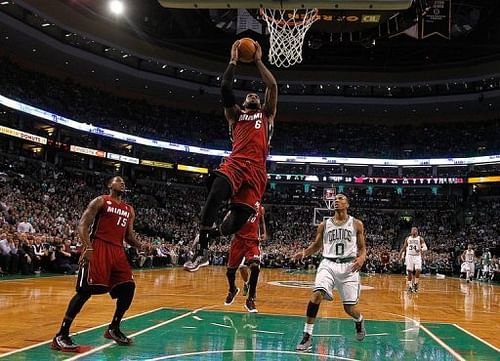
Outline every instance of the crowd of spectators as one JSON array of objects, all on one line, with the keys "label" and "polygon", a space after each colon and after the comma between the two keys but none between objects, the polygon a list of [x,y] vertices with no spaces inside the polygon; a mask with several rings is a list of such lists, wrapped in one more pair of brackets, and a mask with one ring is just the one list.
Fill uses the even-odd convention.
[{"label": "crowd of spectators", "polygon": [[[83,210],[93,197],[107,192],[104,185],[107,176],[90,172],[60,169],[48,163],[24,160],[14,157],[0,156],[0,273],[17,273],[30,274],[42,272],[75,273],[81,249],[76,228]],[[359,194],[352,192],[350,213],[365,222],[368,258],[364,271],[370,272],[401,272],[399,248],[411,225],[417,225],[430,250],[424,254],[424,272],[453,274],[459,269],[459,256],[468,243],[474,244],[479,258],[484,251],[498,247],[498,220],[500,216],[500,200],[471,199],[463,208],[461,217],[454,208],[445,209],[426,207],[417,212],[410,201],[407,211],[411,210],[412,219],[405,218],[403,209],[381,209],[366,206],[370,201],[358,201]],[[205,188],[187,185],[139,180],[129,185],[126,200],[135,207],[137,216],[135,227],[138,237],[147,245],[141,250],[126,248],[131,262],[137,268],[182,265],[188,257],[189,244],[196,234],[200,211],[206,196]],[[320,205],[313,202],[297,205],[280,202],[274,203],[271,196],[265,200],[269,240],[262,243],[262,258],[264,267],[285,268],[314,268],[322,257],[318,254],[300,262],[291,261],[290,256],[310,243],[315,237],[314,209]],[[226,265],[229,239],[222,239],[211,246],[211,260],[214,265]],[[493,257],[493,268],[499,271],[498,259]]]},{"label": "crowd of spectators", "polygon": [[[187,144],[226,149],[230,147],[226,122],[221,113],[205,113],[171,108],[150,104],[143,100],[126,99],[88,87],[82,86],[69,79],[64,81],[41,74],[25,70],[3,57],[0,61],[0,94],[41,108],[78,121],[137,135]],[[330,124],[314,122],[311,114],[307,114],[307,122],[299,123],[290,123],[276,128],[272,145],[272,153],[281,154],[290,154],[392,158],[453,157],[497,154],[499,150],[500,120],[483,122],[467,122],[448,124],[403,124],[389,125],[372,122],[365,124]],[[427,175],[425,169],[411,171],[408,175]]]}]

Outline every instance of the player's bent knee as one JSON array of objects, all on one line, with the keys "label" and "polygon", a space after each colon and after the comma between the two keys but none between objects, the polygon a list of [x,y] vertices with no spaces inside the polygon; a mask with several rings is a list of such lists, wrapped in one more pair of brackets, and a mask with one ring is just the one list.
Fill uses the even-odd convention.
[{"label": "player's bent knee", "polygon": [[250,207],[239,205],[233,205],[230,213],[224,220],[220,227],[221,233],[226,236],[231,235],[237,232],[247,222],[250,217],[254,212]]},{"label": "player's bent knee", "polygon": [[135,282],[131,281],[132,282],[127,282],[120,284],[116,286],[109,292],[111,297],[114,299],[119,298],[123,298],[132,299],[134,295],[136,286],[135,287]]},{"label": "player's bent knee", "polygon": [[249,267],[251,271],[256,271],[260,270],[260,260],[256,259],[254,259],[249,263]]},{"label": "player's bent knee", "polygon": [[316,304],[320,304],[322,300],[324,297],[324,291],[320,290],[314,290],[311,297],[311,302],[315,303]]},{"label": "player's bent knee", "polygon": [[89,287],[87,291],[87,289],[83,290],[83,292],[87,292],[92,294],[93,295],[97,295],[104,294],[109,292],[109,287],[105,286],[97,285],[92,285],[90,286]]}]

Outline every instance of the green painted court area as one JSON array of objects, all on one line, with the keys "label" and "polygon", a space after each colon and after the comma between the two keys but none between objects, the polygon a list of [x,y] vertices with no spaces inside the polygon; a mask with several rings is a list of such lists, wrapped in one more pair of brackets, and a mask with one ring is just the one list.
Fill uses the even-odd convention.
[{"label": "green painted court area", "polygon": [[[310,353],[302,354],[295,352],[295,346],[301,340],[304,318],[297,316],[291,316],[210,311],[198,311],[162,309],[129,318],[123,322],[122,330],[134,337],[134,345],[130,347],[121,347],[103,338],[104,326],[82,332],[74,337],[82,345],[89,345],[93,347],[88,353],[71,354],[52,351],[47,343],[7,356],[5,360],[207,360],[428,360],[454,360],[453,351],[466,360],[499,360],[499,355],[497,351],[451,324],[424,323],[423,328],[411,321],[402,322],[386,321],[366,321],[367,336],[363,342],[355,341],[353,321],[345,319],[318,319],[315,327],[314,346]],[[438,340],[448,346],[448,351]]]}]

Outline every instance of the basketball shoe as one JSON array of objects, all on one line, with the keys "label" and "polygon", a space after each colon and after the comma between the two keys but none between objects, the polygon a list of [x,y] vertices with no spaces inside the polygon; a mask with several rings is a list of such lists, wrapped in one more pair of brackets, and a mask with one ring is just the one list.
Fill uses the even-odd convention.
[{"label": "basketball shoe", "polygon": [[105,338],[114,340],[117,344],[127,346],[132,344],[132,339],[131,339],[124,334],[123,333],[119,328],[109,328],[105,331],[104,336]]},{"label": "basketball shoe", "polygon": [[51,344],[51,348],[55,350],[58,350],[64,352],[78,352],[80,347],[78,344],[74,343],[71,337],[67,336],[60,335],[56,335],[53,339]]},{"label": "basketball shoe", "polygon": [[297,351],[302,352],[306,352],[311,350],[312,348],[312,335],[306,332],[304,332],[303,335],[303,337],[300,343],[297,345],[296,350]]},{"label": "basketball shoe", "polygon": [[229,291],[225,301],[224,304],[226,306],[230,305],[234,302],[234,298],[239,294],[240,290],[239,288],[236,288],[233,292]]},{"label": "basketball shoe", "polygon": [[365,337],[366,336],[366,332],[364,324],[364,319],[363,319],[359,322],[355,322],[356,338],[358,341],[362,341]]},{"label": "basketball shoe", "polygon": [[259,311],[256,308],[254,299],[250,298],[248,298],[245,303],[245,308],[246,308],[248,312],[252,313],[256,313]]},{"label": "basketball shoe", "polygon": [[185,262],[183,266],[184,270],[191,272],[196,272],[199,268],[204,267],[209,265],[208,254],[208,250],[200,250],[197,255],[195,255],[193,259],[189,261]]}]

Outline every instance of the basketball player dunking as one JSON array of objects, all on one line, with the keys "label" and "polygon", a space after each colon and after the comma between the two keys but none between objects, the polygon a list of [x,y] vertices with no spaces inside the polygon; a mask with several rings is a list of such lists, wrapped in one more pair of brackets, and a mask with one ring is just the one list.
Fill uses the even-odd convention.
[{"label": "basketball player dunking", "polygon": [[315,241],[306,249],[295,254],[293,258],[297,260],[309,256],[323,248],[323,259],[318,268],[312,295],[307,307],[306,320],[302,341],[297,345],[296,350],[302,352],[312,350],[312,339],[314,324],[322,299],[333,300],[333,289],[337,288],[343,303],[344,311],[354,319],[357,340],[362,341],[366,334],[363,317],[357,308],[360,292],[360,279],[359,272],[366,259],[366,252],[364,230],[364,225],[360,220],[348,215],[347,211],[349,204],[348,197],[341,193],[336,195],[334,206],[335,210],[334,216],[322,222],[318,227]]},{"label": "basketball player dunking", "polygon": [[[237,104],[232,89],[234,73],[238,60],[238,52],[239,40],[233,44],[231,51],[231,59],[223,76],[221,89],[225,116],[229,124],[229,129],[232,141],[232,152],[214,172],[209,194],[201,215],[198,250],[194,252],[193,259],[184,264],[184,269],[192,272],[197,271],[200,267],[208,265],[208,247],[211,240],[221,235],[228,236],[236,233],[257,210],[256,205],[261,201],[267,182],[266,161],[269,150],[269,143],[272,135],[277,103],[277,84],[275,78],[262,62],[262,48],[256,43],[254,62],[266,86],[265,97],[265,102],[262,106],[259,96],[254,93],[248,93],[242,107]],[[218,227],[212,228],[217,218],[217,212],[223,203],[230,199],[230,212]]]},{"label": "basketball player dunking", "polygon": [[78,228],[79,235],[84,247],[82,254],[76,287],[76,293],[69,304],[60,329],[52,341],[51,348],[67,352],[79,352],[80,347],[74,343],[69,334],[71,324],[84,305],[93,294],[109,293],[112,298],[117,300],[115,313],[111,322],[104,334],[105,338],[111,339],[120,345],[130,345],[133,341],[122,333],[119,327],[123,316],[130,306],[134,296],[135,284],[130,266],[123,245],[123,240],[135,247],[141,247],[141,243],[136,240],[133,229],[135,214],[134,209],[122,200],[122,195],[125,190],[124,180],[120,177],[114,177],[108,182],[109,194],[100,196],[91,201],[82,216]]},{"label": "basketball player dunking", "polygon": [[265,211],[263,206],[259,203],[256,207],[257,211],[255,215],[249,219],[245,225],[235,234],[231,242],[228,264],[226,273],[229,286],[229,290],[224,305],[231,305],[239,292],[239,288],[235,285],[236,272],[244,260],[244,265],[250,267],[250,277],[247,285],[245,280],[245,284],[248,288],[247,299],[245,303],[245,307],[247,311],[253,313],[258,312],[255,305],[255,300],[256,288],[260,271],[260,251],[259,240],[267,238],[264,216]]},{"label": "basketball player dunking", "polygon": [[419,278],[422,268],[422,251],[426,251],[427,247],[423,238],[418,235],[418,227],[411,227],[411,234],[406,238],[400,253],[400,259],[402,260],[405,254],[405,260],[407,275],[407,280],[408,292],[418,292],[419,282]]}]

